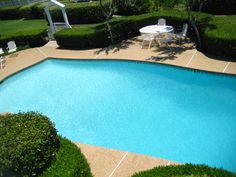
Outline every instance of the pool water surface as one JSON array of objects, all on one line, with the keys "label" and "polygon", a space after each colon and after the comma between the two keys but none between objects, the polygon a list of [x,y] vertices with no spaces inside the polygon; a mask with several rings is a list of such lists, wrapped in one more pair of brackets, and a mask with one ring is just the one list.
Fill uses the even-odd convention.
[{"label": "pool water surface", "polygon": [[0,112],[39,111],[46,115],[54,122],[59,133],[73,141],[148,155],[184,163],[206,164],[215,167],[219,167],[236,172],[236,76],[232,76],[208,73],[157,64],[122,61],[72,61],[50,59],[10,77],[0,85]]}]

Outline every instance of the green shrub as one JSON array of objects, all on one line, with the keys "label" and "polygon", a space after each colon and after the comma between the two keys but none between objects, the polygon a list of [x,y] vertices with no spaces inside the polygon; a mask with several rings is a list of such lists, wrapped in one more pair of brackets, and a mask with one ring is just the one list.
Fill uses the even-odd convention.
[{"label": "green shrub", "polygon": [[44,15],[44,8],[46,6],[42,3],[35,3],[27,5],[26,5],[19,8],[19,10],[22,16],[26,19],[41,19],[45,18]]},{"label": "green shrub", "polygon": [[[81,3],[69,3],[65,4],[66,6],[66,10],[69,22],[71,23],[69,24],[82,24],[97,23],[101,22],[105,20],[105,18],[101,10],[100,6],[98,2],[93,2],[89,3],[87,2],[83,2]],[[60,9],[56,7],[52,7],[50,10],[53,20],[59,22],[64,21],[61,10]]]},{"label": "green shrub", "polygon": [[[126,39],[130,37],[133,37],[139,34],[139,29],[144,26],[152,24],[157,24],[158,18],[162,17],[166,18],[169,24],[175,26],[175,27],[181,25],[187,21],[185,13],[174,11],[176,13],[171,13],[168,11],[159,11],[159,12],[140,15],[138,16],[133,16],[117,18],[111,20],[111,24],[113,33],[116,41],[118,42],[123,39]],[[109,45],[110,41],[108,38],[106,26],[103,22],[102,24],[78,26],[75,26],[71,29],[65,29],[56,33],[55,38],[60,47],[67,48],[85,48],[104,47]]]},{"label": "green shrub", "polygon": [[60,137],[60,148],[56,156],[55,160],[54,160],[49,168],[45,170],[41,177],[46,177],[50,176],[50,177],[54,176],[63,177],[92,177],[91,171],[89,166],[85,158],[78,147],[74,144],[72,143],[68,140]]},{"label": "green shrub", "polygon": [[14,19],[18,19],[22,18],[22,15],[19,10],[19,7],[14,7],[14,6],[12,7],[0,8],[0,19],[3,20]]},{"label": "green shrub", "polygon": [[236,175],[230,172],[226,171],[222,169],[212,168],[205,165],[197,165],[185,164],[187,165],[172,166],[168,166],[156,167],[150,170],[145,171],[134,174],[132,177],[176,177],[235,177]]},{"label": "green shrub", "polygon": [[4,116],[0,116],[0,176],[34,176],[41,173],[44,169],[48,167],[54,158],[59,147],[59,141],[56,130],[53,125],[46,116],[33,112],[24,113],[12,114]]},{"label": "green shrub", "polygon": [[121,15],[136,15],[150,12],[150,10],[157,10],[157,7],[153,7],[157,4],[152,2],[158,2],[155,0],[115,0],[114,2],[117,10],[116,13],[116,14]]},{"label": "green shrub", "polygon": [[[202,12],[208,13],[216,15],[231,15],[236,14],[236,1],[234,0],[206,0],[202,7]],[[193,10],[197,10],[198,12],[199,6],[198,1],[194,1],[195,3],[193,5]]]},{"label": "green shrub", "polygon": [[47,40],[47,34],[46,27],[44,28],[34,29],[23,31],[21,31],[17,33],[13,33],[6,35],[4,35],[0,36],[0,46],[4,46],[8,43],[7,42],[12,40],[16,42],[17,46],[22,46],[29,45],[30,47],[34,47],[41,46],[45,44],[46,44]]},{"label": "green shrub", "polygon": [[236,35],[235,31],[236,27],[236,17],[227,16],[225,17],[214,17],[209,23],[206,27],[202,28],[200,34],[201,34],[203,49],[207,52],[211,54],[222,56],[228,56],[234,58],[236,58]]}]

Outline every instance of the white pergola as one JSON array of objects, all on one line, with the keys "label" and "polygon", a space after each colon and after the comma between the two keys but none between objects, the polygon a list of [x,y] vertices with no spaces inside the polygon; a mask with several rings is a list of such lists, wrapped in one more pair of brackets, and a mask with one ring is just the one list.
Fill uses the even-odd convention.
[{"label": "white pergola", "polygon": [[[48,21],[50,25],[51,30],[53,34],[57,31],[56,26],[57,25],[62,25],[66,27],[67,28],[72,28],[69,23],[65,9],[65,5],[55,0],[50,0],[46,7],[44,9],[48,19]],[[60,23],[56,22],[54,24],[50,13],[50,12],[49,8],[54,5],[57,6],[61,9],[64,20],[64,23]]]}]

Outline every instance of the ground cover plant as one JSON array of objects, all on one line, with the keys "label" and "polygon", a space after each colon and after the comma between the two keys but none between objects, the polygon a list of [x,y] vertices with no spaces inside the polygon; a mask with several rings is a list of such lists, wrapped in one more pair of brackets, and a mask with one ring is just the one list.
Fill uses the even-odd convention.
[{"label": "ground cover plant", "polygon": [[170,166],[166,166],[156,167],[150,170],[140,172],[133,175],[132,177],[176,177],[236,177],[236,174],[232,173],[222,169],[212,168],[205,165],[199,165],[185,164],[187,165]]},{"label": "ground cover plant", "polygon": [[85,177],[92,177],[92,175],[88,164],[85,158],[77,146],[72,143],[68,140],[57,135],[57,132],[49,118],[39,113],[33,112],[28,112],[26,113],[0,115],[0,176],[6,177],[13,176],[17,177],[24,176],[46,176]]},{"label": "ground cover plant", "polygon": [[18,20],[1,20],[0,23],[1,28],[0,29],[0,47],[5,48],[8,41],[14,40],[18,46],[21,45],[21,46],[28,45],[32,47],[37,46],[44,45],[47,41],[46,37],[47,37],[47,24],[45,20],[28,20],[20,19]]}]

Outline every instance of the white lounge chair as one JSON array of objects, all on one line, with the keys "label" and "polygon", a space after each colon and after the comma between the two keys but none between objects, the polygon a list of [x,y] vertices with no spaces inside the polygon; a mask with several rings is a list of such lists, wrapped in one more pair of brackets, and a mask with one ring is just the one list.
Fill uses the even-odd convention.
[{"label": "white lounge chair", "polygon": [[7,43],[8,47],[7,46],[8,53],[11,53],[16,51],[17,49],[15,42],[16,41],[11,41]]},{"label": "white lounge chair", "polygon": [[0,69],[3,69],[5,62],[5,61],[4,57],[0,56]]},{"label": "white lounge chair", "polygon": [[161,26],[165,26],[166,24],[166,20],[164,18],[160,18],[159,20],[158,18],[158,24],[156,25]]}]

